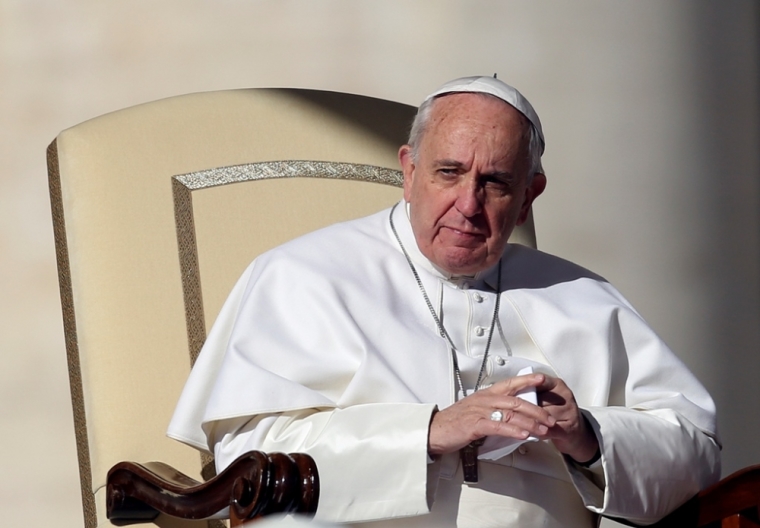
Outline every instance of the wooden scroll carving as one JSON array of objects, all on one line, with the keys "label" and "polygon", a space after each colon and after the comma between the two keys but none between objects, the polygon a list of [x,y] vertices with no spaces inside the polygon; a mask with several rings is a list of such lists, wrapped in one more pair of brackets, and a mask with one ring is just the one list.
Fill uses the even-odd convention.
[{"label": "wooden scroll carving", "polygon": [[113,524],[122,525],[153,521],[160,513],[185,519],[204,519],[217,514],[228,507],[232,526],[273,513],[296,513],[312,515],[316,512],[319,494],[319,483],[316,465],[310,456],[297,453],[288,455],[281,453],[266,454],[258,451],[251,451],[238,458],[220,474],[206,482],[199,482],[160,462],[141,464],[121,461],[109,470],[107,485],[107,516]]}]

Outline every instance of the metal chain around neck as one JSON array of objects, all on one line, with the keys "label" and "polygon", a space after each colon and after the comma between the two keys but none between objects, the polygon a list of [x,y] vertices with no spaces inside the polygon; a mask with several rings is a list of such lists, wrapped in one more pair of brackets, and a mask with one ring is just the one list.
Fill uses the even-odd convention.
[{"label": "metal chain around neck", "polygon": [[[435,322],[441,336],[447,340],[453,363],[456,379],[463,396],[467,396],[466,390],[463,383],[456,352],[456,347],[435,310],[426,291],[419,275],[408,253],[405,248],[397,231],[393,219],[393,215],[398,205],[398,203],[393,206],[390,212],[389,219],[390,227],[415,279],[427,306]],[[498,268],[497,277],[496,300],[488,337],[481,365],[476,383],[473,392],[477,391],[480,387],[486,368],[488,356],[496,323],[498,319],[498,315],[500,304],[501,282],[501,261],[499,261]]]}]

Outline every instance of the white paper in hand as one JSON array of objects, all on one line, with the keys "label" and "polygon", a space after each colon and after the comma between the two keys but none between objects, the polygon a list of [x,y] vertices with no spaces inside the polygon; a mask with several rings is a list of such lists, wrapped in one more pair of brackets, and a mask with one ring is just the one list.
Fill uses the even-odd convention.
[{"label": "white paper in hand", "polygon": [[[538,441],[536,437],[531,436],[524,440],[495,436],[488,436],[481,448],[480,446],[478,459],[487,460],[496,460],[511,453],[524,443]],[[537,406],[537,395],[534,387],[517,394],[517,396],[522,399]],[[520,369],[516,374],[517,376],[530,374],[534,372],[533,366],[527,366]]]}]

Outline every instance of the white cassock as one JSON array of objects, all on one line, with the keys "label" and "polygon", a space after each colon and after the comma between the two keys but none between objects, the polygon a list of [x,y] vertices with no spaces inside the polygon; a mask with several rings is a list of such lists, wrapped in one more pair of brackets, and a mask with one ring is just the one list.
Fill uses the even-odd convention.
[{"label": "white cassock", "polygon": [[525,365],[565,381],[592,425],[601,446],[601,460],[587,470],[560,455],[549,441],[527,443],[495,461],[480,460],[480,481],[475,484],[463,483],[458,454],[450,454],[431,462],[427,455],[428,427],[434,407],[445,408],[456,400],[452,357],[391,230],[387,211],[311,233],[262,255],[248,267],[225,303],[186,385],[168,431],[170,437],[215,454],[220,469],[248,450],[307,452],[316,460],[322,485],[317,519],[343,522],[376,521],[377,526],[497,526],[542,527],[595,526],[598,513],[650,524],[720,477],[720,463],[713,401],[702,386],[609,283],[572,263],[522,246],[509,244],[500,263],[474,277],[447,277],[419,253],[403,203],[394,211],[394,222],[434,307],[455,344],[466,388],[473,388],[481,363],[496,301],[497,266],[502,266],[501,302],[486,369],[487,384],[515,375]]}]

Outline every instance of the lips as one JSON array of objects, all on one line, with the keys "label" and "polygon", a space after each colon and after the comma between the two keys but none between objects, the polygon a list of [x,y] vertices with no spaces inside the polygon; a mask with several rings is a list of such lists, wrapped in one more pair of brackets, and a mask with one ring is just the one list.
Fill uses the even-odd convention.
[{"label": "lips", "polygon": [[479,231],[468,229],[459,229],[454,227],[448,226],[442,226],[441,229],[444,229],[456,234],[460,235],[471,236],[480,236],[485,237],[486,235]]},{"label": "lips", "polygon": [[439,234],[442,238],[458,245],[466,245],[480,244],[487,238],[485,234],[477,231],[465,231],[452,227],[444,226],[440,228]]}]

